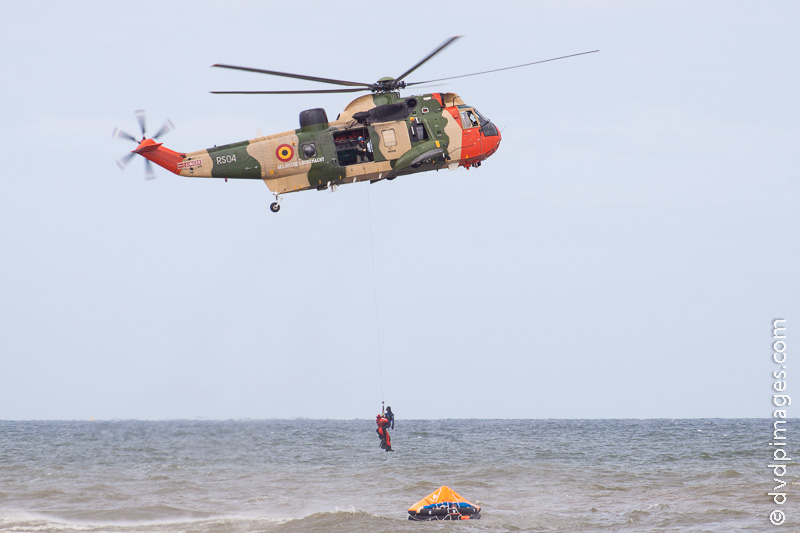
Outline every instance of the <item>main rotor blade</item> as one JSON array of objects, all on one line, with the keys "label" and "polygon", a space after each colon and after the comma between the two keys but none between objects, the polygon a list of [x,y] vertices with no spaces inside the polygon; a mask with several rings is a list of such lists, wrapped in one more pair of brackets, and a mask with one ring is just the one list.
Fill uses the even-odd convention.
[{"label": "main rotor blade", "polygon": [[367,91],[370,89],[366,87],[364,88],[342,89],[316,90],[283,91],[209,91],[213,94],[301,94],[324,93],[345,93]]},{"label": "main rotor blade", "polygon": [[419,85],[419,84],[435,82],[478,75],[495,72],[528,66],[562,59],[572,57],[598,52],[600,50],[595,50],[548,59],[519,65],[495,69],[491,70],[468,74],[430,80],[410,83],[406,83],[406,86]]},{"label": "main rotor blade", "polygon": [[423,64],[452,43],[462,36],[453,36],[442,44],[436,49],[429,54],[415,65],[404,73],[395,79],[395,81],[400,81]]},{"label": "main rotor blade", "polygon": [[349,86],[357,86],[369,88],[370,84],[326,78],[288,73],[275,71],[266,70],[222,64],[215,64],[211,67],[215,67],[261,73],[278,76],[287,77],[325,83]]}]

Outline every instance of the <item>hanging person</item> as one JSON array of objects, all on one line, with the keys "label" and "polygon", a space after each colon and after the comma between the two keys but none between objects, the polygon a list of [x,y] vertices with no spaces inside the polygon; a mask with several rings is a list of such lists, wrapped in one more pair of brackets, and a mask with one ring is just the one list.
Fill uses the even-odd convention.
[{"label": "hanging person", "polygon": [[381,441],[380,444],[381,449],[385,449],[387,452],[392,451],[391,445],[391,441],[390,436],[387,430],[389,425],[389,420],[382,414],[378,414],[376,418],[377,427],[376,431]]},{"label": "hanging person", "polygon": [[394,414],[392,411],[390,406],[389,405],[386,409],[385,417],[389,420],[390,424],[390,429],[394,429]]}]

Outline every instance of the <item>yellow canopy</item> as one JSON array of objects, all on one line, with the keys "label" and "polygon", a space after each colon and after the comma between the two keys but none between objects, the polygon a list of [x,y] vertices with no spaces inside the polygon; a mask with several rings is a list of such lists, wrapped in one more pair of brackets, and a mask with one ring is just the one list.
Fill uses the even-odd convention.
[{"label": "yellow canopy", "polygon": [[466,500],[458,493],[446,486],[442,486],[434,491],[408,509],[411,512],[416,512],[425,506],[446,502],[453,503],[463,502],[479,509],[479,507]]}]

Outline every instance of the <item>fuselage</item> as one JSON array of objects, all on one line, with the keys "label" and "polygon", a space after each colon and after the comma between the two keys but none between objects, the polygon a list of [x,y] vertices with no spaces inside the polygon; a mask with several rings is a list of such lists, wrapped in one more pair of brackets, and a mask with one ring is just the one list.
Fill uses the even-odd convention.
[{"label": "fuselage", "polygon": [[174,152],[149,139],[142,141],[136,152],[168,170],[181,176],[263,180],[273,193],[280,194],[311,189],[323,189],[332,185],[394,178],[401,175],[444,168],[475,167],[497,150],[501,137],[497,128],[473,107],[467,105],[455,93],[436,93],[401,98],[396,92],[363,96],[351,102],[335,121],[329,122],[323,109],[314,109],[302,112],[300,129],[187,153]]}]

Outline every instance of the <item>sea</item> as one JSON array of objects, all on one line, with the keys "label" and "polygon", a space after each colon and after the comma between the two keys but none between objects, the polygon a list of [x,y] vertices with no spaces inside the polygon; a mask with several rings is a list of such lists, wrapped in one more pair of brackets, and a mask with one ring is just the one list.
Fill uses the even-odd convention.
[{"label": "sea", "polygon": [[[394,453],[380,451],[374,420],[0,421],[0,532],[91,531],[114,532],[339,532],[670,531],[800,531],[800,468],[795,460],[784,460],[785,470],[774,469],[773,420],[761,419],[551,420],[397,420],[391,435]],[[481,519],[452,522],[409,522],[407,508],[444,484],[481,508]],[[800,439],[791,420],[786,426],[784,449],[797,451]],[[783,500],[768,493],[784,493]]]}]

